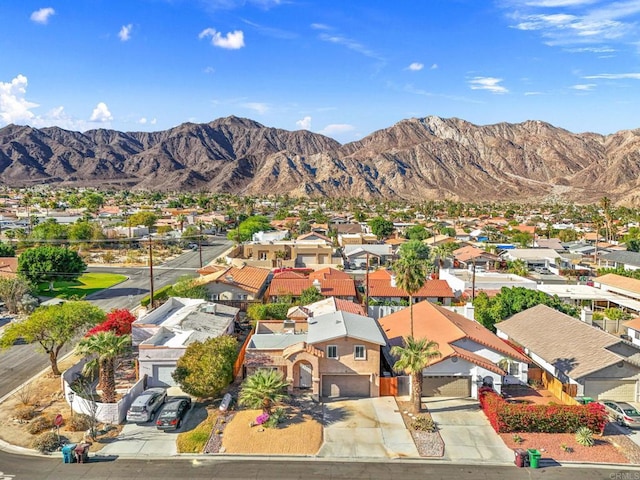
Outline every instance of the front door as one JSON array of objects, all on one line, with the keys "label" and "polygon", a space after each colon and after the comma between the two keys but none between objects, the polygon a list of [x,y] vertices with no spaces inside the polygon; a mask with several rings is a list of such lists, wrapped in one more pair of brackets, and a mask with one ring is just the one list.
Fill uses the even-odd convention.
[{"label": "front door", "polygon": [[299,372],[300,372],[299,383],[299,388],[312,388],[312,366],[308,363],[304,362],[300,363],[300,367]]}]

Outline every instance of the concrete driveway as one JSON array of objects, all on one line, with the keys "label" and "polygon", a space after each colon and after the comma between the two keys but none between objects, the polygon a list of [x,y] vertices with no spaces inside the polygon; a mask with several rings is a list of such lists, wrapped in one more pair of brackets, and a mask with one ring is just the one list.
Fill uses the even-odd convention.
[{"label": "concrete driveway", "polygon": [[322,457],[363,458],[384,458],[419,457],[418,453],[412,438],[405,426],[394,397],[379,397],[373,398],[331,400],[323,404],[324,443],[317,456]]},{"label": "concrete driveway", "polygon": [[500,464],[513,463],[514,454],[504,443],[488,422],[477,401],[469,399],[438,397],[424,397],[423,401],[432,417],[440,429],[439,432],[445,444],[445,454],[443,459],[456,462],[471,463],[478,462]]}]

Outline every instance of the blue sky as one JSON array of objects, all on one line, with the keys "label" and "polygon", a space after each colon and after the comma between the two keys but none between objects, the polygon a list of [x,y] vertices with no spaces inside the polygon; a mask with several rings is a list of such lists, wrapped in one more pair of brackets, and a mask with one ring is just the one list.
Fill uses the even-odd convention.
[{"label": "blue sky", "polygon": [[58,1],[6,0],[0,3],[0,126],[12,123],[41,127],[54,125],[73,130],[108,128],[126,131],[163,130],[187,121],[204,123],[229,115],[248,117],[268,126],[290,130],[307,129],[348,143],[406,118],[432,115],[461,118],[477,124],[542,120],[571,131],[607,133],[640,126],[640,0],[90,0]]}]

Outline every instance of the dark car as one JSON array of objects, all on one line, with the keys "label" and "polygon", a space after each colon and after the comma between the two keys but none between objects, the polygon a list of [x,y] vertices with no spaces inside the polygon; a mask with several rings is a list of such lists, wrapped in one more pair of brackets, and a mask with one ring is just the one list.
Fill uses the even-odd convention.
[{"label": "dark car", "polygon": [[164,405],[157,418],[156,425],[159,430],[174,430],[179,428],[184,417],[191,406],[191,399],[188,397],[171,397]]}]

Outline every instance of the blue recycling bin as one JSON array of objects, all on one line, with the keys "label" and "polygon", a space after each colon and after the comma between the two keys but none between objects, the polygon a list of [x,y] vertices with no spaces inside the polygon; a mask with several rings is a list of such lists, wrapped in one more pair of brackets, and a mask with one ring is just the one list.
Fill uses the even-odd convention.
[{"label": "blue recycling bin", "polygon": [[76,444],[67,444],[62,447],[63,463],[74,463],[75,458],[74,457],[74,451],[76,447]]}]

